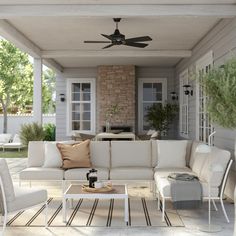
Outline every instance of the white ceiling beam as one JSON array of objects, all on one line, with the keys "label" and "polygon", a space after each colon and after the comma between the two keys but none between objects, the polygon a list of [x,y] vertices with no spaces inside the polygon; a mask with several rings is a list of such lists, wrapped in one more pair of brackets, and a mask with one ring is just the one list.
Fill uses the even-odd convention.
[{"label": "white ceiling beam", "polygon": [[223,18],[230,18],[236,16],[236,4],[202,5],[161,5],[153,4],[147,5],[143,4],[137,5],[120,5],[114,5],[110,4],[98,5],[85,4],[81,5],[65,4],[67,5],[1,5],[0,10],[0,19],[6,19],[14,17],[35,16],[69,16],[92,17],[146,17],[169,16],[209,16]]},{"label": "white ceiling beam", "polygon": [[107,50],[93,50],[95,51],[87,50],[89,51],[83,50],[58,50],[56,51],[50,50],[46,51],[42,51],[42,58],[72,58],[99,57],[173,57],[182,58],[191,57],[192,54],[190,50],[125,50],[121,51]]},{"label": "white ceiling beam", "polygon": [[23,6],[15,5],[4,5],[0,7],[0,18],[5,19],[13,17],[32,16],[70,16],[93,17],[145,17],[168,16],[208,16],[223,17],[223,18],[236,16],[236,5],[110,5],[68,5],[27,5]]},{"label": "white ceiling beam", "polygon": [[33,57],[40,58],[41,56],[41,50],[32,42],[27,38],[19,31],[5,20],[0,20],[0,35],[11,42],[19,48],[25,52],[29,54]]},{"label": "white ceiling beam", "polygon": [[[1,20],[0,18],[0,36],[11,42],[17,47],[23,51],[27,53],[31,56],[35,58],[41,58],[41,52],[40,48],[31,41],[23,34],[5,20]],[[53,69],[59,72],[59,71],[62,72],[64,68],[53,60],[50,60],[48,59],[43,62],[45,62],[44,64]]]},{"label": "white ceiling beam", "polygon": [[231,4],[236,3],[236,1],[234,0],[69,0],[71,1],[65,0],[56,0],[58,1],[52,0],[4,0],[0,0],[0,5],[20,5],[29,4],[33,5],[44,4],[51,4],[55,5],[62,4],[68,4],[68,2],[71,4]]}]

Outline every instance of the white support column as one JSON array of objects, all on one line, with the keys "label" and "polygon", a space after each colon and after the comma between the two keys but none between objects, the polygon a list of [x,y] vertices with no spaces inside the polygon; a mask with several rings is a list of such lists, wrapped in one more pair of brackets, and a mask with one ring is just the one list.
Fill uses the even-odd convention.
[{"label": "white support column", "polygon": [[40,123],[38,124],[42,124],[42,59],[40,58],[34,58],[34,77],[33,96],[33,111],[34,121]]}]

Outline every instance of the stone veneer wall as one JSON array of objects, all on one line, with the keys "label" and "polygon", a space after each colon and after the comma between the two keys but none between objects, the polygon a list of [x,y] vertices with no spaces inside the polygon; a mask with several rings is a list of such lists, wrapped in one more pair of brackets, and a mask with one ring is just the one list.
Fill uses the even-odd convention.
[{"label": "stone veneer wall", "polygon": [[113,117],[111,121],[111,125],[116,126],[125,126],[123,125],[131,126],[135,130],[135,66],[98,66],[97,89],[96,88],[97,97],[96,95],[97,100],[96,104],[97,110],[97,125],[96,130],[101,131],[103,126],[105,126],[106,120],[105,114],[111,105],[117,104],[121,108],[121,112],[117,115]]}]

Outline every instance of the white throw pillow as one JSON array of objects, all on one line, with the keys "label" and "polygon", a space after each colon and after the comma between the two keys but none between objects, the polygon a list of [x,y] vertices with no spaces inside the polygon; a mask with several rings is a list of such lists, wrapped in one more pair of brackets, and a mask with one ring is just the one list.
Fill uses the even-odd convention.
[{"label": "white throw pillow", "polygon": [[[60,168],[62,165],[62,161],[61,154],[59,150],[55,144],[59,142],[55,142],[45,141],[44,144],[44,152],[45,156],[44,163],[43,167],[48,168],[54,168],[52,167]],[[61,141],[58,143],[68,144],[72,144],[77,143],[73,140],[68,140],[70,141]]]},{"label": "white throw pillow", "polygon": [[165,168],[174,167],[181,168],[186,167],[186,158],[187,140],[180,140],[176,141],[172,140],[157,140],[157,150],[158,156],[157,154],[158,163],[156,168]]},{"label": "white throw pillow", "polygon": [[50,168],[56,167],[58,168],[62,166],[62,160],[61,155],[56,145],[56,142],[45,142],[44,144],[45,158],[43,167]]}]

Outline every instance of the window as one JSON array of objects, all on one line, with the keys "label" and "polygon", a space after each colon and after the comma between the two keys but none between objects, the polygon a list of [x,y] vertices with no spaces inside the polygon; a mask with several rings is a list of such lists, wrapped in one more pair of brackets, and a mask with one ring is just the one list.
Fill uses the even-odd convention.
[{"label": "window", "polygon": [[[210,141],[212,142],[212,140],[208,140],[208,136],[214,131],[214,128],[211,123],[210,117],[207,111],[206,110],[207,97],[204,93],[202,86],[201,87],[197,81],[196,88],[196,115],[197,113],[196,120],[196,139],[202,142],[207,143]],[[196,70],[198,74],[199,75],[207,73],[212,68],[213,62],[213,56],[212,52],[209,52],[196,62]]]},{"label": "window", "polygon": [[180,134],[181,137],[188,138],[188,97],[190,96],[185,95],[184,92],[183,85],[187,85],[188,83],[188,70],[186,70],[182,72],[179,77],[179,84],[180,88],[179,93],[180,97],[179,100],[180,118],[180,126],[179,130]]},{"label": "window", "polygon": [[67,124],[68,135],[72,135],[74,131],[80,131],[86,133],[95,133],[95,79],[68,79],[67,88],[67,94],[68,94],[67,98],[68,114],[67,112],[68,118],[68,126]]},{"label": "window", "polygon": [[167,92],[166,94],[167,88],[167,83],[166,79],[139,79],[139,132],[142,133],[150,129],[150,127],[146,119],[147,111],[148,111],[148,107],[152,106],[154,103],[159,104],[163,104],[167,99]]}]

